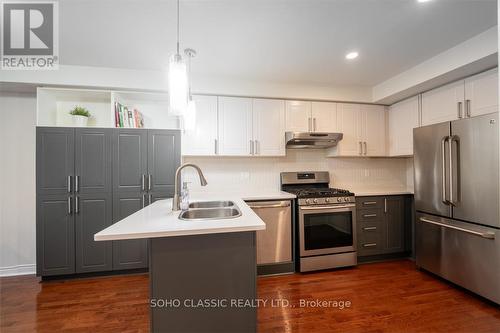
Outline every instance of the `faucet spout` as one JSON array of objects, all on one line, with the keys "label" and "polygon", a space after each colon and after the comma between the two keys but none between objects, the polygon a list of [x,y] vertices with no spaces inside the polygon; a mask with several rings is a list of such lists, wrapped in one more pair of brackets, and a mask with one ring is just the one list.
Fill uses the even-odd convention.
[{"label": "faucet spout", "polygon": [[173,199],[172,208],[173,211],[179,211],[180,209],[180,193],[181,173],[182,169],[187,168],[185,167],[190,167],[194,168],[197,172],[200,180],[200,184],[203,186],[207,186],[207,181],[203,174],[202,170],[196,165],[191,163],[185,163],[177,168],[175,175],[174,195]]}]

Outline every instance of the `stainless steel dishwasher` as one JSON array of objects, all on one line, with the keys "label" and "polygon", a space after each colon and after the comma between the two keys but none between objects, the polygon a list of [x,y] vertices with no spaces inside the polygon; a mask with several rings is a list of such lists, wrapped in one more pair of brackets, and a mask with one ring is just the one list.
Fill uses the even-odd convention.
[{"label": "stainless steel dishwasher", "polygon": [[266,230],[257,231],[256,235],[257,255],[257,264],[262,265],[286,263],[292,262],[292,229],[291,200],[280,200],[278,201],[248,201],[247,203],[261,219],[266,223]]}]

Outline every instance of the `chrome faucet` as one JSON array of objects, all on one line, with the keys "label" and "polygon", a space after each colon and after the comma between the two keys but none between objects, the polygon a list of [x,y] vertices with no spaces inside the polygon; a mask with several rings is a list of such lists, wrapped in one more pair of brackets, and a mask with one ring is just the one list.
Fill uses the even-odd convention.
[{"label": "chrome faucet", "polygon": [[202,186],[206,186],[207,182],[204,176],[202,171],[197,165],[190,163],[186,163],[177,168],[175,175],[175,179],[174,194],[172,208],[173,211],[179,211],[180,209],[180,188],[179,184],[181,183],[181,170],[187,167],[193,167],[198,173],[200,180],[200,182]]}]

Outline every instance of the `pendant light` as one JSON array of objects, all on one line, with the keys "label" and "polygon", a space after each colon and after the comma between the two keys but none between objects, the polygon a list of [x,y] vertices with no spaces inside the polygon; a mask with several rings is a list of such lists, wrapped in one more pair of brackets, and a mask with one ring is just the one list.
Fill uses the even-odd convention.
[{"label": "pendant light", "polygon": [[178,116],[183,116],[187,108],[188,96],[188,81],[186,65],[179,51],[179,21],[180,23],[179,14],[179,0],[177,0],[177,35],[176,54],[172,55],[169,60],[168,84],[169,102],[169,111],[171,115]]},{"label": "pendant light", "polygon": [[188,58],[188,101],[186,111],[184,118],[184,130],[188,131],[192,131],[195,129],[196,121],[196,104],[192,97],[191,88],[192,77],[191,74],[191,59],[196,55],[196,51],[190,48],[184,49],[184,53]]}]

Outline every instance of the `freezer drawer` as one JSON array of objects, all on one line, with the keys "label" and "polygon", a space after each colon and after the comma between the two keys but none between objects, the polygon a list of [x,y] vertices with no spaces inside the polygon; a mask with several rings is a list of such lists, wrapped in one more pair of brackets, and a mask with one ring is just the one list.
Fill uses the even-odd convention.
[{"label": "freezer drawer", "polygon": [[500,230],[425,214],[418,213],[416,221],[416,261],[418,266],[497,303],[500,304]]},{"label": "freezer drawer", "polygon": [[261,230],[256,232],[257,260],[257,265],[268,264],[283,263],[292,261],[292,228],[291,201],[258,201],[256,202],[246,202],[254,211],[266,224],[266,230]]}]

